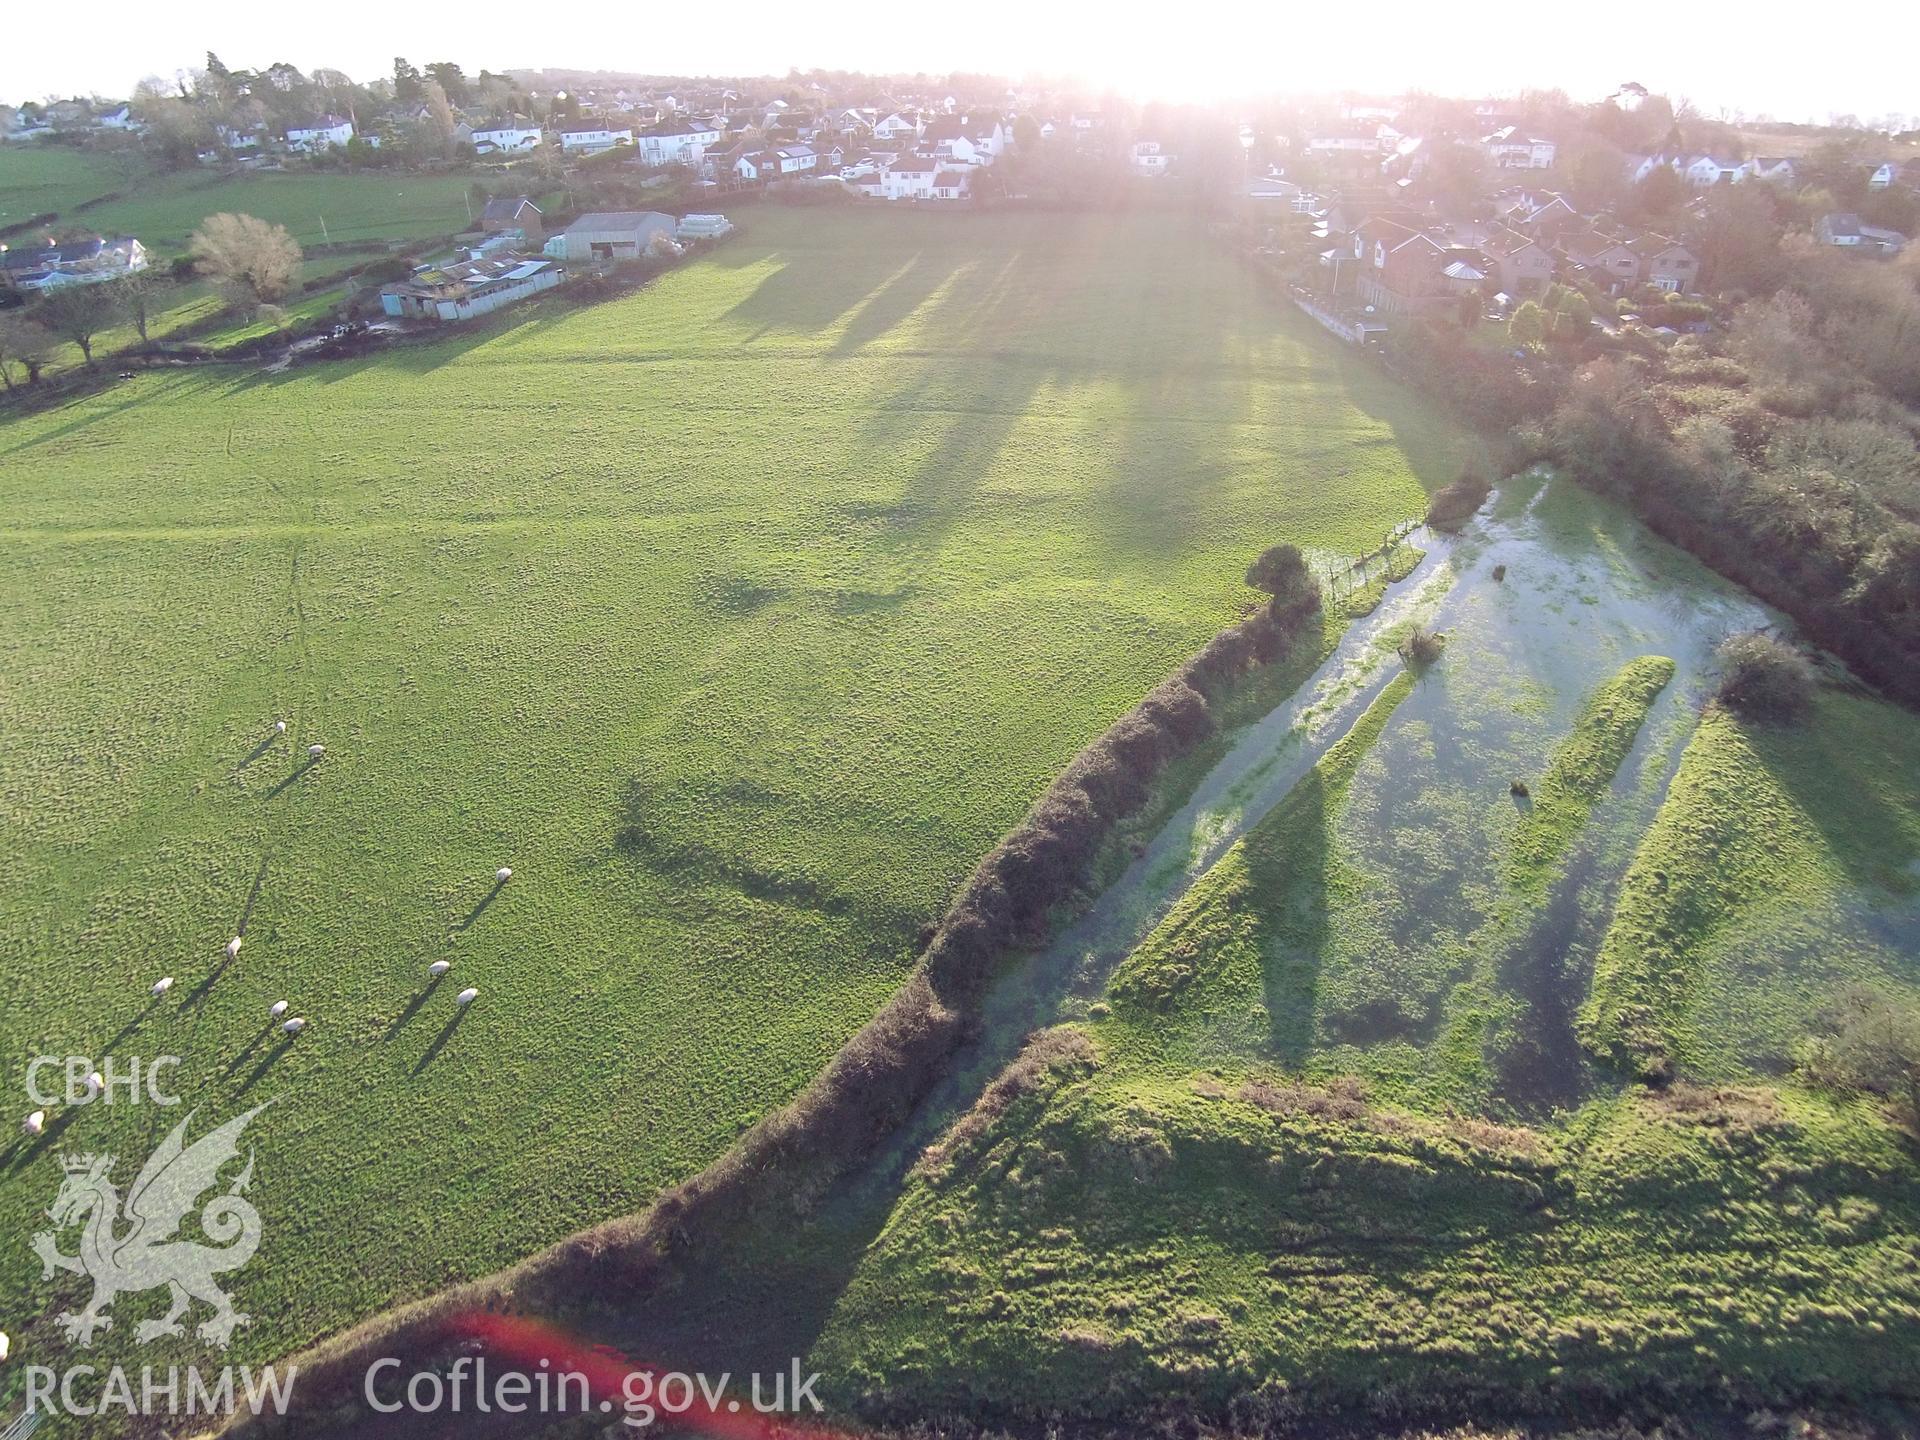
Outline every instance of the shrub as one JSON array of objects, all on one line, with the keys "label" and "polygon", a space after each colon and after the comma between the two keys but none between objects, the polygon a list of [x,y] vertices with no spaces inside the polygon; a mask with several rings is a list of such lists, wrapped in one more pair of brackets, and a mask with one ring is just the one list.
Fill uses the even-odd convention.
[{"label": "shrub", "polygon": [[1416,625],[1398,647],[1398,652],[1410,666],[1425,666],[1438,658],[1444,648],[1445,638],[1441,633]]},{"label": "shrub", "polygon": [[1293,596],[1311,581],[1306,563],[1298,547],[1288,542],[1269,547],[1256,558],[1246,571],[1246,582],[1250,587],[1276,598]]},{"label": "shrub", "polygon": [[1910,1128],[1920,1124],[1920,1009],[1909,999],[1884,995],[1861,986],[1847,991],[1831,1017],[1831,1033],[1815,1040],[1802,1057],[1801,1068],[1818,1084],[1882,1096],[1889,1101],[1899,1122]]},{"label": "shrub", "polygon": [[1492,489],[1492,480],[1482,473],[1468,468],[1456,480],[1432,495],[1426,517],[1426,523],[1435,529],[1452,532],[1461,528],[1486,500]]},{"label": "shrub", "polygon": [[1799,652],[1765,632],[1754,631],[1735,635],[1722,642],[1715,653],[1721,675],[1717,695],[1729,708],[1746,717],[1772,721],[1790,721],[1802,717],[1811,705],[1815,682],[1813,668]]}]

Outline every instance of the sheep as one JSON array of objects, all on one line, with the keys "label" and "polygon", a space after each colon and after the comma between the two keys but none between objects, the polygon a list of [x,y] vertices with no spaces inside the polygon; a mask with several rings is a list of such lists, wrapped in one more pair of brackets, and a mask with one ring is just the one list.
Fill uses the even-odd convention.
[{"label": "sheep", "polygon": [[290,1007],[288,1002],[284,1000],[279,1000],[270,1004],[269,1011],[270,1020],[277,1021],[282,1018]]},{"label": "sheep", "polygon": [[241,937],[237,935],[229,940],[224,947],[226,958],[230,961],[236,957],[242,947],[243,942]]},{"label": "sheep", "polygon": [[37,1110],[30,1113],[23,1122],[22,1128],[25,1135],[32,1137],[37,1137],[44,1133],[46,1122],[46,1112],[42,1110]]},{"label": "sheep", "polygon": [[274,729],[277,734],[285,734],[288,728],[286,720],[282,719],[275,722]]},{"label": "sheep", "polygon": [[478,998],[479,990],[475,987],[468,987],[460,992],[456,997],[456,1006],[466,1007]]},{"label": "sheep", "polygon": [[92,1071],[85,1077],[85,1090],[88,1097],[93,1098],[103,1093],[106,1087],[104,1076],[98,1071]]},{"label": "sheep", "polygon": [[308,1023],[306,1019],[299,1017],[294,1017],[285,1021],[281,1028],[284,1034],[291,1036],[298,1035],[306,1028]]},{"label": "sheep", "polygon": [[308,747],[307,752],[311,761],[316,761],[325,754],[326,747],[322,744],[313,744]]},{"label": "sheep", "polygon": [[167,976],[162,978],[153,985],[150,992],[153,997],[158,998],[165,996],[171,989],[175,983],[173,977]]},{"label": "sheep", "polygon": [[445,975],[451,969],[451,962],[443,959],[436,961],[429,965],[428,970],[429,976],[437,979]]},{"label": "sheep", "polygon": [[514,872],[511,867],[501,867],[495,873],[496,884],[504,884],[512,878]]},{"label": "sheep", "polygon": [[5,1332],[0,1332],[0,1363],[4,1363],[10,1357],[10,1340]]}]

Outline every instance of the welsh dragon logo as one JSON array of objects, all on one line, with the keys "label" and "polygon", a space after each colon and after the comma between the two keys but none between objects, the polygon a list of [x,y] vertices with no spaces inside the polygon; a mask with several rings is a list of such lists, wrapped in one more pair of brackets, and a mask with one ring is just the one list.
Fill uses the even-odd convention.
[{"label": "welsh dragon logo", "polygon": [[[176,1126],[144,1165],[123,1200],[111,1179],[114,1155],[63,1156],[66,1177],[48,1213],[55,1227],[34,1236],[33,1249],[42,1261],[44,1279],[61,1270],[91,1277],[96,1288],[82,1311],[62,1313],[57,1322],[68,1339],[89,1347],[96,1333],[114,1324],[106,1310],[118,1296],[167,1287],[171,1305],[163,1319],[142,1321],[134,1332],[140,1342],[184,1334],[181,1318],[197,1299],[215,1312],[197,1327],[199,1337],[224,1349],[238,1326],[250,1323],[215,1282],[216,1276],[243,1266],[257,1251],[262,1230],[257,1210],[243,1196],[252,1176],[253,1154],[225,1192],[212,1196],[199,1211],[199,1226],[211,1244],[180,1237],[180,1229],[201,1195],[216,1185],[221,1169],[239,1156],[239,1136],[264,1105],[244,1113],[188,1145],[184,1140],[191,1113]],[[74,1223],[82,1226],[77,1254],[67,1255],[58,1250],[57,1233]]]}]

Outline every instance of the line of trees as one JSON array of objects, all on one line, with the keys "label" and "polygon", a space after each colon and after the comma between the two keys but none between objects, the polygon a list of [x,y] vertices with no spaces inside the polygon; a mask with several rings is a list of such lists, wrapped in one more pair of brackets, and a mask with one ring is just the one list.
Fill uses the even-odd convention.
[{"label": "line of trees", "polygon": [[[30,306],[0,313],[0,381],[8,393],[37,384],[59,343],[73,344],[87,370],[97,369],[94,343],[104,333],[124,324],[133,328],[141,344],[149,342],[151,322],[175,283],[169,271],[151,267],[110,280],[65,284],[43,291]],[[277,305],[298,287],[304,254],[286,228],[246,215],[223,213],[209,217],[191,237],[189,252],[193,272],[208,277],[231,310],[252,316]]]}]

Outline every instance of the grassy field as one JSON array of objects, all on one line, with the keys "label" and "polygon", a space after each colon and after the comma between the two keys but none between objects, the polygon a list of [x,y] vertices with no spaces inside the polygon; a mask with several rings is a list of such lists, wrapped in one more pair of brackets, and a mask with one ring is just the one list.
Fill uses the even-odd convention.
[{"label": "grassy field", "polygon": [[[0,1046],[7,1054],[184,1055],[178,1088],[207,1120],[273,1098],[252,1134],[264,1247],[235,1288],[257,1320],[235,1355],[268,1356],[395,1299],[498,1266],[588,1221],[636,1209],[805,1082],[906,973],[917,929],[1070,755],[1252,599],[1240,580],[1249,557],[1276,538],[1351,554],[1458,471],[1460,437],[1278,304],[1173,218],[970,217],[767,212],[725,248],[633,296],[374,359],[269,377],[226,370],[153,375],[0,429],[0,587],[9,615],[0,703]],[[118,1153],[123,1184],[176,1113],[114,1106],[62,1115],[60,1145]],[[0,1257],[0,1291],[18,1356],[54,1345],[47,1321],[78,1289],[41,1282],[24,1245]],[[0,1155],[0,1221],[30,1234],[52,1196],[52,1154],[17,1142]],[[267,1004],[285,997],[313,1026],[293,1044],[266,1029]]]},{"label": "grassy field", "polygon": [[144,182],[115,200],[86,212],[81,218],[91,228],[137,235],[150,249],[162,255],[182,254],[193,231],[207,215],[223,212],[246,213],[285,226],[304,247],[353,241],[421,239],[449,235],[470,226],[467,195],[471,181],[462,175],[431,176],[320,172],[214,177],[192,172]]},{"label": "grassy field", "polygon": [[[266,173],[228,176],[193,170],[170,174],[134,173],[126,163],[110,155],[41,143],[0,145],[0,226],[48,211],[60,212],[60,225],[136,235],[156,256],[167,257],[185,252],[189,236],[206,216],[225,211],[248,213],[285,226],[305,246],[354,241],[423,239],[450,234],[469,226],[469,177],[320,172]],[[108,194],[114,199],[76,212],[75,206]]]},{"label": "grassy field", "polygon": [[37,214],[68,211],[74,206],[119,188],[129,177],[129,165],[117,156],[60,145],[17,142],[0,145],[0,227],[22,222]]},{"label": "grassy field", "polygon": [[1599,960],[1583,1026],[1589,1043],[1630,1063],[1666,1065],[1710,1081],[1786,1069],[1808,1020],[1853,984],[1920,995],[1920,977],[1911,954],[1920,927],[1920,725],[1911,714],[1850,694],[1826,693],[1811,724],[1784,728],[1746,724],[1723,710],[1709,715],[1689,746],[1669,799],[1635,859]]}]

